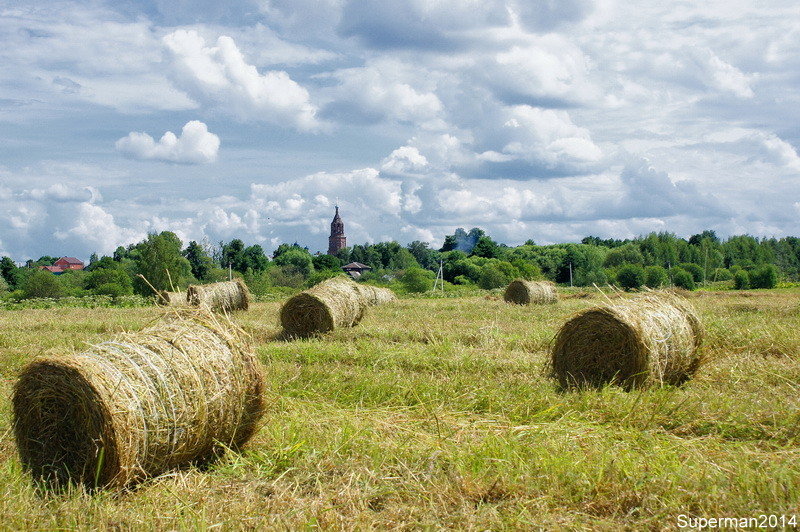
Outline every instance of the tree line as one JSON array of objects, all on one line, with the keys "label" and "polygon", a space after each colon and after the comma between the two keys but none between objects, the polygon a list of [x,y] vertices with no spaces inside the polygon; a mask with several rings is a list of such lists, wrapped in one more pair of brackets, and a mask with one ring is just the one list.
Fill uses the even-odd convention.
[{"label": "tree line", "polygon": [[191,241],[185,246],[172,231],[150,234],[143,242],[118,247],[111,256],[92,256],[86,270],[65,272],[57,276],[38,267],[52,264],[57,257],[44,256],[19,268],[10,257],[0,258],[0,294],[9,299],[95,295],[152,295],[154,289],[185,289],[189,284],[222,281],[233,275],[241,276],[256,295],[283,290],[301,289],[341,273],[342,265],[356,261],[372,267],[361,279],[381,283],[395,283],[400,290],[429,291],[439,269],[448,285],[474,286],[485,289],[500,288],[516,278],[547,279],[560,284],[583,286],[614,284],[626,289],[672,285],[691,290],[701,284],[742,289],[775,287],[779,281],[800,282],[800,239],[793,237],[760,239],[744,234],[722,240],[710,229],[686,239],[664,232],[623,240],[588,236],[579,243],[538,245],[532,239],[515,248],[497,242],[478,227],[468,231],[459,228],[436,250],[426,242],[414,241],[405,246],[395,242],[355,245],[341,250],[336,256],[314,254],[299,244],[282,244],[269,256],[259,244],[247,245],[239,239],[213,244]]}]

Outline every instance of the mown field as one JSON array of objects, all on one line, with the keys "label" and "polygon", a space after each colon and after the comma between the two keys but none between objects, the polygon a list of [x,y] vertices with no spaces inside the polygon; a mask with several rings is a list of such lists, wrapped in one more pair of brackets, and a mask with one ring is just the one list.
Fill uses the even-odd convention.
[{"label": "mown field", "polygon": [[242,454],[233,454],[208,468],[177,471],[149,481],[130,493],[38,495],[19,466],[10,426],[10,393],[21,366],[37,354],[70,352],[107,338],[115,332],[140,328],[160,314],[157,308],[0,311],[0,529],[291,529],[319,527],[328,529],[441,528],[478,529],[675,529],[679,514],[707,517],[800,514],[800,289],[757,292],[699,292],[691,295],[708,331],[703,349],[708,361],[687,385],[629,393],[617,388],[561,393],[546,375],[548,347],[558,327],[571,313],[604,300],[598,293],[583,298],[570,294],[555,306],[525,308],[504,304],[496,295],[455,299],[405,299],[373,310],[360,326],[324,338],[289,342],[278,339],[278,303],[261,303],[234,318],[251,334],[258,353],[267,368],[268,406],[262,428]]}]

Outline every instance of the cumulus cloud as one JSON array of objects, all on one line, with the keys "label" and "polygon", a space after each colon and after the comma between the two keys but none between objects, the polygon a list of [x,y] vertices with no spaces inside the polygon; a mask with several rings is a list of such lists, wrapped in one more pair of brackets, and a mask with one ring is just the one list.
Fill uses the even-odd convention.
[{"label": "cumulus cloud", "polygon": [[132,132],[128,135],[116,141],[115,145],[117,150],[132,158],[144,160],[155,160],[186,164],[199,164],[210,163],[216,160],[220,144],[220,140],[218,136],[208,131],[207,124],[195,120],[186,123],[182,129],[181,136],[176,136],[172,131],[166,131],[157,143],[149,134],[142,132]]},{"label": "cumulus cloud", "polygon": [[197,99],[211,103],[221,109],[231,113],[241,120],[261,120],[282,125],[288,124],[305,131],[320,129],[321,125],[316,117],[317,107],[311,103],[308,91],[294,80],[284,71],[270,71],[260,74],[255,66],[248,63],[232,38],[224,35],[218,38],[215,46],[206,46],[205,39],[193,30],[177,30],[165,36],[163,41],[173,60],[174,77],[177,84]]},{"label": "cumulus cloud", "polygon": [[73,249],[85,250],[90,249],[102,254],[111,254],[117,246],[138,241],[144,239],[146,233],[119,226],[113,215],[100,206],[89,203],[81,203],[73,214],[74,218],[71,223],[67,223],[54,231],[53,235],[59,240]]}]

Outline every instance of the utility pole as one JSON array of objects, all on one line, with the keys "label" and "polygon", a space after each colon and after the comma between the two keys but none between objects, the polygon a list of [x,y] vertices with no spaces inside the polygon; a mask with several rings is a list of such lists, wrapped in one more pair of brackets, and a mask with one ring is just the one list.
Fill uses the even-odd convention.
[{"label": "utility pole", "polygon": [[443,261],[441,260],[440,259],[440,263],[436,278],[434,284],[433,290],[435,291],[436,290],[438,285],[440,284],[441,286],[441,291],[444,292],[443,268]]},{"label": "utility pole", "polygon": [[570,287],[574,286],[573,285],[573,275],[572,264],[570,261],[569,266],[570,283]]},{"label": "utility pole", "polygon": [[229,281],[232,281],[232,263],[229,262]]}]

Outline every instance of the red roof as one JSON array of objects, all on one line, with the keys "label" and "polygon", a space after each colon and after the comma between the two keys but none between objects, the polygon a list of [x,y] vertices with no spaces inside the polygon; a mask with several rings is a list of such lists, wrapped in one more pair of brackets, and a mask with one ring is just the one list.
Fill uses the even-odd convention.
[{"label": "red roof", "polygon": [[64,268],[63,268],[59,266],[41,266],[41,270],[42,269],[52,272],[50,273],[60,273],[64,271]]},{"label": "red roof", "polygon": [[63,262],[65,262],[69,264],[81,265],[85,264],[80,260],[74,257],[63,257],[56,261],[56,263]]}]

